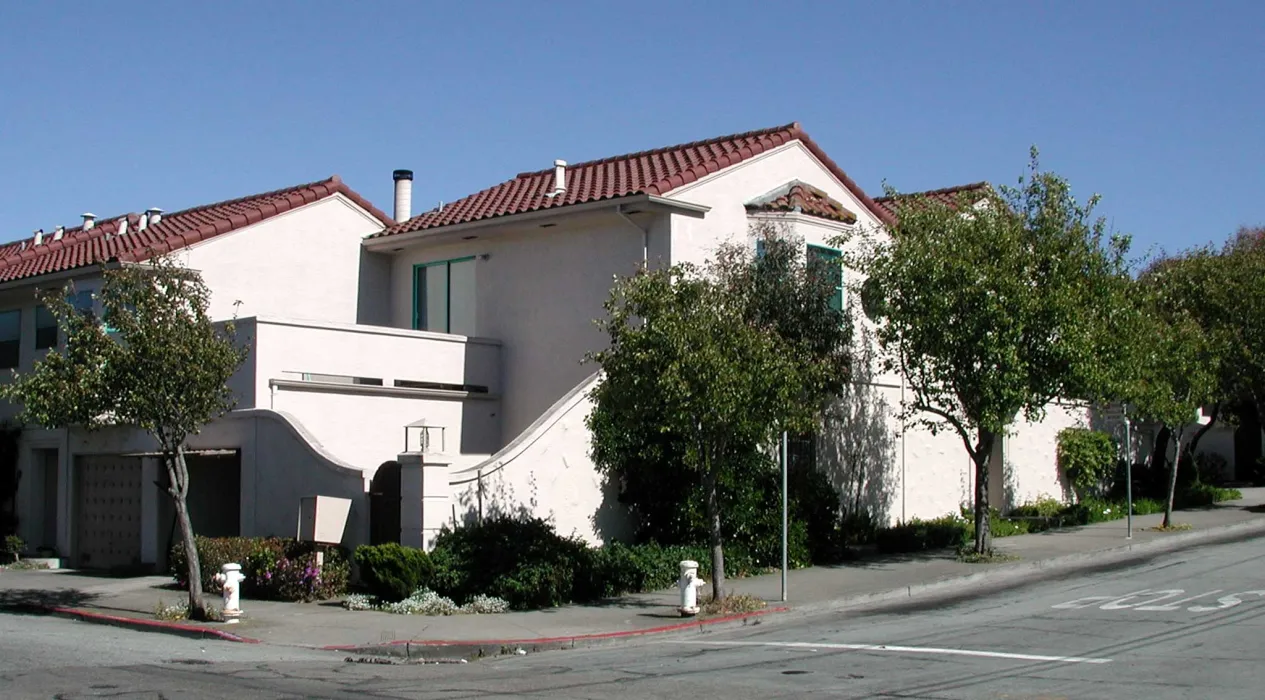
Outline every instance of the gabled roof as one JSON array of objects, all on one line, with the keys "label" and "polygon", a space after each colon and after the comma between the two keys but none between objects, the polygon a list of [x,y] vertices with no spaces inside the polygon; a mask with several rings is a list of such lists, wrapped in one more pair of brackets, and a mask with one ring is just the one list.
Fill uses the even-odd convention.
[{"label": "gabled roof", "polygon": [[[392,224],[392,219],[344,184],[335,174],[325,180],[197,207],[162,215],[158,223],[139,231],[140,215],[131,213],[98,220],[91,229],[85,230],[82,225],[65,229],[60,239],[54,241],[54,232],[45,232],[38,246],[31,237],[0,246],[0,283],[117,260],[127,262],[143,261],[155,255],[173,251],[253,224],[338,193],[345,196],[385,225]],[[119,236],[123,220],[127,221],[126,232]]]},{"label": "gabled roof", "polygon": [[857,223],[857,215],[820,189],[799,180],[793,180],[767,194],[746,203],[745,206],[748,212],[792,212],[850,224]]},{"label": "gabled roof", "polygon": [[914,193],[900,193],[895,197],[884,196],[873,199],[877,205],[885,210],[889,216],[896,217],[897,198],[906,198],[929,197],[949,206],[956,205],[959,196],[963,193],[978,194],[981,199],[992,192],[992,187],[987,181],[973,183]]},{"label": "gabled roof", "polygon": [[869,210],[882,221],[889,223],[889,214],[879,206],[821,150],[796,122],[787,125],[574,164],[566,166],[566,191],[559,196],[549,196],[554,187],[554,169],[521,173],[510,180],[415,216],[374,236],[379,237],[439,228],[445,226],[640,194],[663,195],[708,175],[795,140],[799,141]]}]

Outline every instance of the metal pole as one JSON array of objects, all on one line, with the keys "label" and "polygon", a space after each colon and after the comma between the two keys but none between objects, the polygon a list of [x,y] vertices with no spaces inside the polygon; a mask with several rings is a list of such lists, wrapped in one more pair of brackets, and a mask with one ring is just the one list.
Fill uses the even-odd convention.
[{"label": "metal pole", "polygon": [[787,602],[788,539],[788,452],[787,433],[783,431],[781,443],[782,508],[782,556],[781,579],[781,602]]},{"label": "metal pole", "polygon": [[1127,404],[1123,404],[1123,414],[1125,418],[1126,460],[1126,469],[1127,517],[1127,539],[1132,539],[1133,523],[1132,474],[1132,450],[1130,424],[1127,412]]}]

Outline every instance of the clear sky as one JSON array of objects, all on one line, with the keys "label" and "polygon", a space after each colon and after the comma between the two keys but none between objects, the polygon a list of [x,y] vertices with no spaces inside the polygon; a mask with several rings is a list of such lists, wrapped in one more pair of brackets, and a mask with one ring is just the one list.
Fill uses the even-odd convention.
[{"label": "clear sky", "polygon": [[868,192],[879,195],[884,179],[904,192],[982,180],[1011,183],[1024,171],[1029,145],[1039,146],[1045,166],[1067,176],[1078,196],[1104,195],[1099,211],[1141,248],[1220,241],[1240,225],[1265,224],[1265,2],[1100,1],[1000,2],[748,2],[741,0],[657,2],[474,2],[283,0],[164,3],[112,2],[0,2],[0,241],[76,223],[84,210],[105,216],[157,206],[169,211],[338,175],[388,212],[393,168],[415,169],[414,212],[449,201],[561,158],[573,162],[797,121]]}]

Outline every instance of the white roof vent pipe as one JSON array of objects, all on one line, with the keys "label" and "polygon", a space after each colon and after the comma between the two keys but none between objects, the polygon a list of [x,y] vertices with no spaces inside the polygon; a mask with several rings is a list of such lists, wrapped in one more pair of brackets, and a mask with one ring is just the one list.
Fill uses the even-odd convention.
[{"label": "white roof vent pipe", "polygon": [[566,168],[567,164],[565,160],[558,159],[554,161],[554,189],[550,196],[556,196],[566,192]]},{"label": "white roof vent pipe", "polygon": [[148,213],[144,213],[139,217],[137,231],[144,231],[148,227],[149,219]]},{"label": "white roof vent pipe", "polygon": [[43,241],[44,231],[41,229],[39,229],[34,232],[33,241],[33,245],[37,246],[41,245]]},{"label": "white roof vent pipe", "polygon": [[63,226],[58,226],[55,231],[53,237],[53,241],[62,240],[65,230]]},{"label": "white roof vent pipe", "polygon": [[95,225],[95,221],[96,215],[90,212],[86,212],[81,215],[83,222],[82,228],[86,231],[91,230]]},{"label": "white roof vent pipe", "polygon": [[121,236],[127,234],[128,230],[128,220],[126,216],[119,219],[117,235]]},{"label": "white roof vent pipe", "polygon": [[146,214],[148,215],[148,221],[149,225],[155,225],[160,222],[163,211],[162,208],[152,207],[146,210]]},{"label": "white roof vent pipe", "polygon": [[411,206],[413,171],[405,169],[398,169],[393,171],[394,191],[394,207],[393,218],[397,223],[401,223],[411,218]]}]

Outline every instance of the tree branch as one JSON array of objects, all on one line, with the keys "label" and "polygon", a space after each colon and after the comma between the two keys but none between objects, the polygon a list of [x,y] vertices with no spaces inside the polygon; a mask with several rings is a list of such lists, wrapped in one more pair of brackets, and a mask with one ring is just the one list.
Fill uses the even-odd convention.
[{"label": "tree branch", "polygon": [[972,445],[970,436],[965,427],[958,418],[943,410],[936,408],[921,401],[919,401],[914,404],[915,409],[931,413],[941,417],[953,426],[959,434],[969,454],[973,459],[977,459],[977,450]]}]

